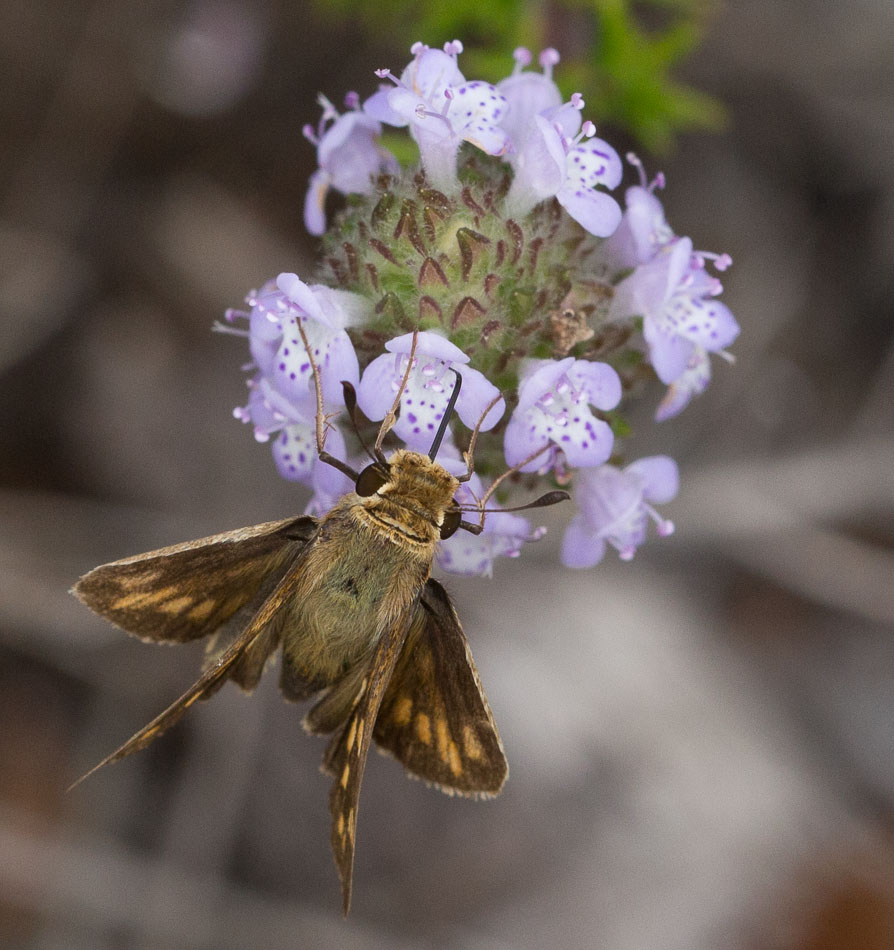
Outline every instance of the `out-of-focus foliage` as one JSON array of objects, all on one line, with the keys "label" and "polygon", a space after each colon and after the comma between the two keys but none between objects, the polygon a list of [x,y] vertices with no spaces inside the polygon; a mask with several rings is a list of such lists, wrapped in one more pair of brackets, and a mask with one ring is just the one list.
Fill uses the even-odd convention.
[{"label": "out-of-focus foliage", "polygon": [[555,46],[563,56],[556,78],[565,96],[580,90],[587,101],[589,114],[629,131],[649,152],[667,152],[679,132],[697,128],[719,129],[724,119],[724,109],[715,99],[673,79],[672,71],[699,43],[709,18],[716,9],[715,0],[558,0],[548,3],[523,0],[453,0],[448,4],[419,3],[414,0],[379,0],[374,4],[357,0],[316,0],[323,11],[362,21],[368,29],[403,39],[405,47],[418,39],[433,46],[458,37],[465,43],[464,70],[469,74],[495,83],[511,70],[513,48],[526,45],[535,52],[547,46]]}]

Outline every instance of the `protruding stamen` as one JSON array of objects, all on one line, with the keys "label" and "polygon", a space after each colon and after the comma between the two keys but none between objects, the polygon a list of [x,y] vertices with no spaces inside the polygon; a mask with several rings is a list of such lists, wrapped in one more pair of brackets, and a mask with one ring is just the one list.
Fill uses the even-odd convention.
[{"label": "protruding stamen", "polygon": [[313,127],[309,122],[302,127],[302,133],[306,139],[316,146],[319,146],[319,138],[315,132]]},{"label": "protruding stamen", "polygon": [[338,112],[332,103],[324,94],[320,93],[317,98],[318,103],[323,110],[323,115],[321,121],[337,118],[338,116]]},{"label": "protruding stamen", "polygon": [[[212,326],[212,332],[222,333],[246,338],[250,337],[250,330],[239,328],[216,321]],[[233,311],[227,311],[226,315],[226,319],[230,321],[235,318],[230,316]],[[236,313],[236,316],[248,316],[248,315]]]},{"label": "protruding stamen", "polygon": [[638,171],[641,187],[651,193],[658,189],[663,189],[667,183],[663,172],[658,172],[652,182],[648,184],[643,163],[636,154],[632,152],[628,152],[625,156],[628,162],[635,167]]},{"label": "protruding stamen", "polygon": [[662,518],[656,510],[647,503],[642,506],[650,518],[655,522],[657,532],[660,537],[667,537],[674,533],[675,529],[675,525],[671,520]]},{"label": "protruding stamen", "polygon": [[576,92],[572,94],[570,101],[570,105],[577,110],[580,111],[584,108],[585,102],[583,98],[581,93]]},{"label": "protruding stamen", "polygon": [[462,53],[464,48],[462,43],[459,39],[455,39],[446,43],[445,43],[443,48],[445,52],[455,58],[457,55]]},{"label": "protruding stamen", "polygon": [[452,125],[446,114],[450,101],[449,96],[445,104],[444,111],[440,113],[435,112],[425,109],[425,106],[421,103],[417,105],[414,111],[416,116],[421,119],[428,117],[438,119],[444,122],[447,126],[448,130],[453,131]]},{"label": "protruding stamen", "polygon": [[344,102],[346,108],[354,110],[359,108],[360,102],[360,97],[358,92],[352,90],[345,93]]},{"label": "protruding stamen", "polygon": [[544,71],[544,75],[548,78],[552,77],[552,67],[560,62],[560,54],[553,48],[549,47],[541,51],[539,55],[539,62]]},{"label": "protruding stamen", "polygon": [[522,69],[530,64],[532,60],[532,53],[525,47],[520,46],[515,49],[512,54],[516,64],[512,75],[517,75]]},{"label": "protruding stamen", "polygon": [[411,46],[410,51],[413,56],[418,56],[428,48],[426,44],[425,44],[420,41],[417,41]]},{"label": "protruding stamen", "polygon": [[648,186],[643,163],[633,151],[626,153],[626,158],[629,164],[636,168],[638,172],[640,181],[640,186],[646,190]]}]

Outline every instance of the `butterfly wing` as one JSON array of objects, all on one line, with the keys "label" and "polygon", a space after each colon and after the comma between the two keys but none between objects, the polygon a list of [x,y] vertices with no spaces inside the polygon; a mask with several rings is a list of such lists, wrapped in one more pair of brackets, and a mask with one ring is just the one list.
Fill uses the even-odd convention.
[{"label": "butterfly wing", "polygon": [[[72,789],[103,766],[117,761],[148,746],[152,741],[176,723],[193,704],[215,692],[226,678],[238,673],[241,664],[254,655],[269,636],[270,629],[275,625],[277,614],[285,600],[293,594],[301,575],[300,565],[311,545],[305,544],[255,613],[238,636],[219,654],[213,664],[206,668],[201,677],[180,697],[158,716],[74,783]],[[250,660],[247,667],[253,667]]]},{"label": "butterfly wing", "polygon": [[508,775],[508,766],[500,738],[458,617],[443,586],[430,578],[416,607],[413,623],[379,709],[373,733],[377,746],[400,761],[411,774],[435,785],[447,793],[489,798],[499,793]]},{"label": "butterfly wing", "polygon": [[348,913],[351,899],[353,866],[359,792],[378,711],[407,635],[413,612],[412,606],[407,614],[382,633],[364,677],[360,684],[360,694],[348,718],[330,742],[323,760],[323,769],[335,778],[330,794],[330,811],[332,819],[331,843],[342,886],[344,914]]},{"label": "butterfly wing", "polygon": [[91,609],[128,632],[145,640],[177,643],[199,638],[213,633],[256,597],[265,580],[271,576],[280,577],[316,532],[316,518],[300,517],[254,526],[164,548],[97,567],[79,579],[72,592]]}]

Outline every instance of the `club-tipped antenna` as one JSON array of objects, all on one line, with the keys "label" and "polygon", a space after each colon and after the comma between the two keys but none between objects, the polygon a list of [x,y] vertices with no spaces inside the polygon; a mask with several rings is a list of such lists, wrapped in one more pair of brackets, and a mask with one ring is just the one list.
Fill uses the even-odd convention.
[{"label": "club-tipped antenna", "polygon": [[553,490],[542,495],[536,499],[526,504],[517,506],[491,509],[487,508],[480,508],[476,505],[458,505],[456,510],[463,512],[471,512],[500,513],[521,511],[551,506],[571,498],[570,492],[563,490]]},{"label": "club-tipped antenna", "polygon": [[456,383],[450,397],[439,427],[428,454],[431,461],[434,461],[446,431],[461,389],[462,382],[462,378],[459,372],[452,368],[451,369],[456,378]]}]

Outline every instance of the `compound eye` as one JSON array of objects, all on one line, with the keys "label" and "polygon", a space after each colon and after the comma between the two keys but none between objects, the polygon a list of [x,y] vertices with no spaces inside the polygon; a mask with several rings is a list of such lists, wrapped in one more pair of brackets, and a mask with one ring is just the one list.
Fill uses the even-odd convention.
[{"label": "compound eye", "polygon": [[363,497],[368,497],[376,493],[381,487],[387,483],[390,477],[390,472],[379,463],[373,463],[361,471],[356,481],[355,490],[357,494]]},{"label": "compound eye", "polygon": [[461,520],[461,512],[458,510],[446,510],[440,529],[440,538],[443,540],[449,538],[459,529]]}]

